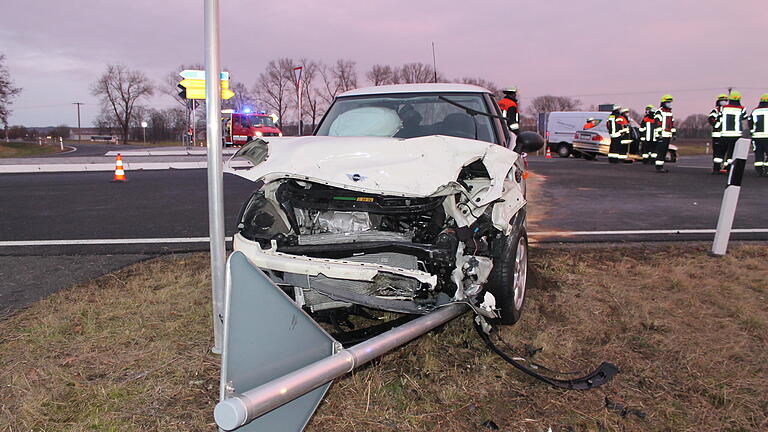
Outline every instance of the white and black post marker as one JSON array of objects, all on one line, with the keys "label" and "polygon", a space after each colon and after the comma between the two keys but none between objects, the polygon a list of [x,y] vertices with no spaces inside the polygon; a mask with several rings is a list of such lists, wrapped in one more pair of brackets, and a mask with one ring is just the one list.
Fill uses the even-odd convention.
[{"label": "white and black post marker", "polygon": [[713,255],[725,255],[727,249],[739,196],[749,147],[749,140],[741,138],[737,141],[734,150],[734,160],[730,169],[726,188],[723,197],[714,240],[712,250]]}]

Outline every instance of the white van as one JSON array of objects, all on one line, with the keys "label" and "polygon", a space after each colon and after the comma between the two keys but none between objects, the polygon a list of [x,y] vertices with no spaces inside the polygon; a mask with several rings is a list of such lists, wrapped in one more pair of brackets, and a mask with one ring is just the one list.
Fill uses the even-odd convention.
[{"label": "white van", "polygon": [[546,120],[545,131],[546,145],[549,147],[551,152],[565,158],[570,156],[573,152],[573,141],[575,133],[581,130],[586,122],[587,118],[594,117],[598,122],[597,127],[605,128],[604,123],[611,112],[597,111],[591,112],[575,111],[570,112],[550,112]]}]

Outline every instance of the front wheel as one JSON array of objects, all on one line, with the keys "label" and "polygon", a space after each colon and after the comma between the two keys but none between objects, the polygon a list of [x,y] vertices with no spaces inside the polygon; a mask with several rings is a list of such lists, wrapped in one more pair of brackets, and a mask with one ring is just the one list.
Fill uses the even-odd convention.
[{"label": "front wheel", "polygon": [[494,245],[493,268],[490,275],[487,287],[489,292],[495,297],[496,304],[500,317],[491,321],[499,324],[506,325],[514,324],[520,319],[525,301],[527,276],[528,245],[526,232],[523,228],[509,236],[504,236],[497,238]]},{"label": "front wheel", "polygon": [[571,154],[571,148],[566,144],[561,144],[558,148],[558,156],[562,158],[568,158]]}]

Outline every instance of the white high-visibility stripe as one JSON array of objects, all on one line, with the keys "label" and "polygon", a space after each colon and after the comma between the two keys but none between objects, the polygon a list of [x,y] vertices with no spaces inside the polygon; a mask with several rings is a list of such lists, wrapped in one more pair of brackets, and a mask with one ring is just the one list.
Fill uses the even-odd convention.
[{"label": "white high-visibility stripe", "polygon": [[[626,235],[659,234],[712,234],[717,231],[714,229],[672,229],[668,230],[634,230],[600,231],[559,231],[537,232],[530,232],[529,236],[533,237],[540,236],[589,236],[612,235]],[[768,229],[733,229],[732,232],[737,233],[768,233]]]},{"label": "white high-visibility stripe", "polygon": [[608,156],[610,158],[618,158],[619,156],[618,154],[614,153],[609,153]]},{"label": "white high-visibility stripe", "polygon": [[768,121],[768,108],[756,108],[751,115],[753,124],[753,128],[751,131],[753,138],[768,138],[768,124],[766,124]]},{"label": "white high-visibility stripe", "polygon": [[721,158],[713,158],[713,162],[716,163],[722,163],[723,161],[723,159]]},{"label": "white high-visibility stripe", "polygon": [[[714,229],[668,229],[666,230],[626,230],[604,231],[555,231],[533,232],[528,233],[530,237],[543,236],[581,236],[614,235],[629,235],[652,234],[712,234],[717,231]],[[752,229],[733,229],[732,232],[737,233],[768,233],[768,228],[756,228]]]},{"label": "white high-visibility stripe", "polygon": [[756,161],[755,163],[754,161],[754,166],[763,166],[766,164],[763,162]]},{"label": "white high-visibility stripe", "polygon": [[649,156],[649,154],[647,153],[643,153],[642,156],[644,158],[648,158]]},{"label": "white high-visibility stripe", "polygon": [[650,156],[654,158],[658,157],[658,154],[656,153],[651,153]]},{"label": "white high-visibility stripe", "polygon": [[[742,121],[747,118],[746,111],[743,107],[729,106],[722,107],[721,113],[723,121],[722,122],[722,126],[721,137],[738,137],[742,136]],[[732,122],[728,120],[733,120]]]},{"label": "white high-visibility stripe", "polygon": [[621,154],[617,156],[620,159],[627,159],[628,157],[628,156],[624,154]]},{"label": "white high-visibility stripe", "polygon": [[660,160],[656,160],[658,161],[655,161],[655,165],[659,166],[664,165],[664,161]]},{"label": "white high-visibility stripe", "polygon": [[[0,241],[0,247],[46,246],[94,245],[109,245],[132,244],[158,244],[181,243],[202,243],[211,241],[209,237],[188,237],[184,238],[138,238],[116,239],[84,239],[62,240],[34,240],[12,241]],[[232,241],[232,237],[226,237],[225,241]]]}]

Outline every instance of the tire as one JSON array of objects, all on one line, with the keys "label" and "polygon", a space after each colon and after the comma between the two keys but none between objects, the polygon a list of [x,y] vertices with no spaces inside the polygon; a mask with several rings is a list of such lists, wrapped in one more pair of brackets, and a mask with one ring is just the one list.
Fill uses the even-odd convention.
[{"label": "tire", "polygon": [[514,324],[520,319],[525,302],[527,275],[527,261],[528,251],[527,234],[523,228],[509,236],[501,236],[494,241],[493,260],[493,266],[487,286],[489,292],[495,297],[496,305],[500,314],[500,318],[492,320],[495,324],[510,325]]},{"label": "tire", "polygon": [[563,143],[558,146],[557,151],[559,157],[563,158],[567,158],[569,157],[571,153],[571,149],[569,145]]}]

